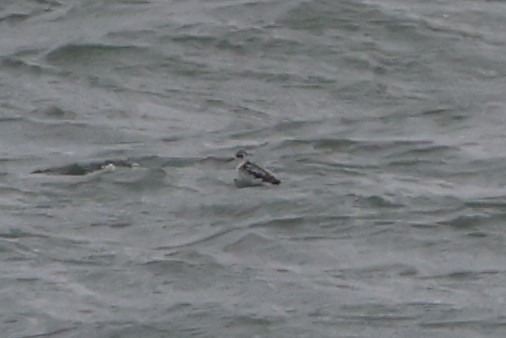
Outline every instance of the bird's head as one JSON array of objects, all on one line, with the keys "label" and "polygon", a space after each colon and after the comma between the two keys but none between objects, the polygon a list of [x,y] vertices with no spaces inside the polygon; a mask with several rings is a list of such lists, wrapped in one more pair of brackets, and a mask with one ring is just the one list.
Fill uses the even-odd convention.
[{"label": "bird's head", "polygon": [[251,154],[249,153],[244,149],[240,149],[240,150],[236,152],[235,157],[235,158],[239,160],[243,160],[246,159],[247,156]]}]

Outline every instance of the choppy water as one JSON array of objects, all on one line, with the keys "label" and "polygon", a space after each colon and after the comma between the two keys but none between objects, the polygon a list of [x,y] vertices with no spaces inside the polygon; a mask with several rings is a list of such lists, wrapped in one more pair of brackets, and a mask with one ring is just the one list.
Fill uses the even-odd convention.
[{"label": "choppy water", "polygon": [[[485,337],[506,336],[506,95],[506,3],[501,1],[451,0],[412,1],[246,0],[143,0],[2,0],[0,4],[0,322],[2,337]],[[237,189],[233,184],[234,166],[226,160],[241,146],[255,153],[255,160],[273,170],[284,181],[280,187]],[[96,169],[106,160],[138,162],[139,168],[119,167],[78,176],[30,174],[37,170],[73,165]]]}]

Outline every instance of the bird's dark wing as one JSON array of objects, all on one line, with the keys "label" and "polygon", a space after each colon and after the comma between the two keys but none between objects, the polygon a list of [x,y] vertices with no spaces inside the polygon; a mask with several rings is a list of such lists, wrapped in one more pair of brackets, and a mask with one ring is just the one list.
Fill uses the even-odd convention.
[{"label": "bird's dark wing", "polygon": [[265,182],[266,182],[277,185],[281,183],[281,181],[273,175],[273,174],[257,165],[256,164],[249,161],[246,161],[242,166],[243,169],[255,178],[260,179]]}]

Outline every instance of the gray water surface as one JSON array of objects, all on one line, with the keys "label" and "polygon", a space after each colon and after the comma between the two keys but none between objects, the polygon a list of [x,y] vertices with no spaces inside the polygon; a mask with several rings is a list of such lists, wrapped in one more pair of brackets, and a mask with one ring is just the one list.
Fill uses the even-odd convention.
[{"label": "gray water surface", "polygon": [[[122,337],[387,337],[504,337],[506,333],[506,128],[506,3],[501,1],[293,0],[170,0],[74,0],[68,1],[0,0],[0,325],[2,337]],[[241,147],[254,153],[254,161],[272,170],[283,182],[280,186],[236,189],[234,164],[228,160]],[[112,160],[139,165],[102,169],[102,164]],[[53,170],[70,166],[87,169],[72,176]]]}]

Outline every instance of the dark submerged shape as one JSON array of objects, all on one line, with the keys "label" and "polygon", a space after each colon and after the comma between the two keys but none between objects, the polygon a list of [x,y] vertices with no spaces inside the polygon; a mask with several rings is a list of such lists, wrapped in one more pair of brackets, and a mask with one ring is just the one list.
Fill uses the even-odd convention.
[{"label": "dark submerged shape", "polygon": [[103,169],[109,165],[113,165],[116,167],[126,167],[131,168],[137,165],[135,163],[123,160],[105,160],[105,161],[86,163],[76,163],[60,167],[56,167],[32,171],[31,174],[40,174],[59,175],[80,176],[84,175]]}]

